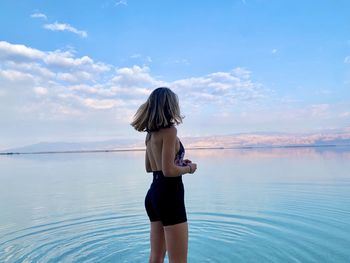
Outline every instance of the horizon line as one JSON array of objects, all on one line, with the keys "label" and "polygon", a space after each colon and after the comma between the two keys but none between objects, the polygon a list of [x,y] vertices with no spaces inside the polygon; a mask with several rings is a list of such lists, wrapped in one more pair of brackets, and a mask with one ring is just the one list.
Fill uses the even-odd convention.
[{"label": "horizon line", "polygon": [[[284,148],[306,148],[341,147],[349,147],[350,144],[327,144],[323,145],[281,145],[273,146],[275,145],[259,146],[248,146],[226,147],[222,146],[214,147],[189,147],[185,150],[214,150],[237,149],[261,149]],[[9,155],[32,154],[46,154],[69,153],[91,153],[114,152],[128,152],[145,151],[147,148],[128,148],[124,149],[115,149],[93,150],[78,150],[56,151],[49,151],[27,152],[0,152],[0,155]]]}]

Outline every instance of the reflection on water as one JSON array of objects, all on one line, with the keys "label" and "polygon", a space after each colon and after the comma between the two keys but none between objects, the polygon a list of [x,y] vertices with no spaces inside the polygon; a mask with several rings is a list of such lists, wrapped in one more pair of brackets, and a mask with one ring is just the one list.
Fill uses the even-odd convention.
[{"label": "reflection on water", "polygon": [[309,159],[326,158],[339,158],[350,159],[350,155],[349,146],[339,146],[335,147],[311,147],[269,148],[255,148],[237,149],[201,150],[193,150],[190,155],[201,157],[221,158],[225,158],[229,157],[242,159],[245,158],[249,159],[268,158],[287,158],[296,157],[298,158],[305,157]]},{"label": "reflection on water", "polygon": [[[186,157],[198,163],[197,174],[184,176],[186,205],[190,227],[189,262],[348,262],[350,255],[350,148],[295,148],[223,150],[187,150]],[[98,153],[0,156],[0,262],[147,262],[149,250],[149,224],[143,205],[144,197],[152,177],[144,172],[144,152],[123,152],[119,153]]]}]

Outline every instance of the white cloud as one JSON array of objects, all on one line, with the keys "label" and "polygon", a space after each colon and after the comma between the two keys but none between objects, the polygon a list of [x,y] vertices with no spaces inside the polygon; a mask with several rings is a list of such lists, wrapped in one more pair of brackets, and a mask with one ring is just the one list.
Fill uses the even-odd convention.
[{"label": "white cloud", "polygon": [[115,2],[115,6],[122,5],[127,6],[127,0],[120,0]]},{"label": "white cloud", "polygon": [[5,61],[4,64],[9,68],[14,69],[21,72],[25,72],[29,73],[33,75],[37,75],[38,77],[49,78],[54,78],[56,74],[49,69],[45,67],[40,65],[40,63],[32,62],[27,63],[19,62],[15,63],[14,61]]},{"label": "white cloud", "polygon": [[329,114],[328,109],[329,111],[330,105],[328,104],[315,104],[310,106],[310,110],[311,116],[318,117],[328,116]]},{"label": "white cloud", "polygon": [[251,74],[251,72],[250,71],[246,69],[241,67],[238,67],[232,70],[233,74],[237,76],[238,77],[246,79],[250,78]]},{"label": "white cloud", "polygon": [[[12,63],[12,67],[19,67],[17,64],[20,62],[33,63],[33,61],[40,64],[33,65],[35,64],[29,65],[36,67],[38,71],[40,67],[48,66],[51,67],[60,67],[60,70],[78,71],[82,70],[93,73],[97,74],[109,71],[113,67],[104,63],[98,62],[94,62],[90,57],[86,56],[76,58],[72,51],[63,51],[59,50],[51,51],[42,51],[19,44],[12,44],[4,41],[0,41],[0,57],[4,62],[8,63]],[[47,75],[50,72],[46,71]],[[21,66],[25,66],[23,63]]]},{"label": "white cloud", "polygon": [[349,116],[348,109],[350,105],[342,105],[335,107],[331,104],[314,104],[300,107],[301,102],[274,97],[268,89],[253,79],[253,74],[249,70],[239,67],[226,71],[221,71],[167,82],[159,79],[152,74],[150,67],[137,65],[119,68],[101,62],[97,62],[88,56],[78,57],[75,52],[58,50],[48,51],[43,51],[23,45],[13,44],[1,40],[0,45],[0,109],[0,117],[10,122],[18,118],[27,119],[34,123],[39,120],[46,125],[53,120],[58,120],[62,123],[76,124],[80,120],[79,127],[84,124],[92,129],[99,127],[96,122],[104,123],[100,129],[107,129],[112,125],[120,128],[128,122],[140,104],[144,102],[153,89],[160,86],[168,86],[179,95],[182,110],[193,127],[202,127],[203,123],[212,123],[202,131],[206,133],[222,131],[234,132],[242,128],[254,130],[261,127],[261,130],[282,127],[286,129],[300,128],[307,129],[324,125],[335,126]]},{"label": "white cloud", "polygon": [[90,80],[94,80],[94,75],[90,74],[92,73],[81,71],[77,71],[73,73],[66,72],[57,74],[57,79],[60,80],[73,83],[77,82],[81,82]]},{"label": "white cloud", "polygon": [[272,49],[271,53],[274,54],[275,54],[279,51],[276,49]]},{"label": "white cloud", "polygon": [[49,65],[56,66],[68,69],[71,68],[76,68],[85,69],[93,72],[100,73],[105,71],[109,71],[111,67],[109,65],[102,63],[96,63],[89,57],[88,56],[84,56],[80,58],[74,58],[72,53],[68,51],[64,52],[63,52],[59,50],[52,52],[48,52],[46,56],[43,58],[43,62]]},{"label": "white cloud", "polygon": [[350,63],[350,56],[347,56],[346,58],[345,56],[344,63]]},{"label": "white cloud", "polygon": [[31,16],[29,17],[34,18],[41,18],[47,20],[47,16],[45,14],[41,13],[37,13],[39,12],[31,14]]},{"label": "white cloud", "polygon": [[350,112],[348,111],[344,112],[343,112],[338,115],[342,118],[345,118],[350,117]]},{"label": "white cloud", "polygon": [[53,31],[66,31],[74,33],[84,38],[86,38],[88,35],[86,31],[80,30],[79,30],[75,28],[69,24],[63,23],[59,23],[56,21],[55,23],[51,24],[45,24],[43,27],[46,29]]},{"label": "white cloud", "polygon": [[[9,68],[6,70],[15,70],[24,74],[32,74],[36,81],[32,83],[33,87],[45,87],[48,91],[49,98],[47,104],[51,101],[52,105],[69,105],[77,109],[88,108],[92,110],[115,110],[121,107],[131,109],[136,107],[144,101],[153,89],[160,86],[167,86],[173,89],[180,97],[186,111],[195,111],[199,113],[207,111],[208,107],[221,111],[229,111],[241,107],[250,107],[259,101],[269,99],[269,91],[260,84],[252,80],[250,71],[244,68],[238,67],[228,71],[216,72],[201,76],[181,79],[170,82],[160,80],[153,76],[149,67],[135,65],[131,67],[118,68],[100,62],[96,62],[88,56],[76,57],[74,52],[57,50],[53,51],[42,51],[21,45],[16,45],[5,42],[0,42],[0,56],[4,57],[3,66]],[[36,93],[44,94],[44,89],[35,89]],[[17,63],[20,57],[21,63]],[[206,108],[202,107],[205,102]]]},{"label": "white cloud", "polygon": [[43,87],[34,87],[33,89],[34,93],[36,93],[38,95],[46,95],[48,93],[48,89]]},{"label": "white cloud", "polygon": [[130,68],[126,67],[117,69],[116,72],[116,76],[115,76],[111,79],[111,83],[115,85],[115,86],[124,87],[131,88],[129,89],[136,88],[152,88],[166,84],[162,81],[156,80],[155,78],[150,75],[150,71],[149,67],[145,66],[142,67],[135,65],[134,66]]},{"label": "white cloud", "polygon": [[123,95],[130,97],[134,97],[138,98],[147,96],[151,93],[152,89],[150,89],[139,87],[135,87],[134,89],[112,86],[109,90],[115,95],[120,95],[125,96]]},{"label": "white cloud", "polygon": [[234,105],[248,103],[252,101],[264,98],[268,96],[268,92],[258,83],[253,82],[250,78],[251,73],[247,70],[242,68],[236,68],[227,72],[217,72],[206,75],[207,76],[189,78],[175,81],[169,84],[180,94],[186,94],[186,97],[190,100],[192,105],[201,105],[205,102],[209,103],[208,105],[216,106],[220,105],[226,107],[231,107]]},{"label": "white cloud", "polygon": [[[4,68],[1,72],[3,78],[14,80],[32,78],[31,82],[25,85],[33,88],[32,98],[27,97],[28,105],[23,107],[26,111],[41,111],[41,118],[50,118],[50,114],[62,112],[66,116],[67,111],[61,109],[69,107],[76,110],[75,113],[84,111],[89,114],[95,111],[117,111],[114,115],[118,120],[125,110],[133,111],[144,101],[154,88],[161,86],[168,86],[178,93],[183,100],[185,110],[189,111],[196,110],[200,112],[207,109],[199,107],[205,103],[210,107],[231,108],[238,104],[246,104],[266,96],[265,91],[256,83],[251,80],[251,72],[243,68],[236,68],[227,72],[215,72],[204,76],[182,79],[170,82],[160,80],[153,76],[149,67],[135,65],[131,67],[118,68],[101,62],[96,62],[88,56],[77,57],[74,52],[58,50],[52,51],[42,51],[22,45],[11,44],[6,42],[0,42],[0,55],[3,59],[0,64]],[[40,98],[46,99],[40,102]],[[39,110],[41,104],[43,108]]]},{"label": "white cloud", "polygon": [[121,106],[125,104],[122,101],[109,99],[103,99],[99,100],[95,99],[87,98],[82,100],[84,105],[96,109],[109,109],[117,106]]},{"label": "white cloud", "polygon": [[19,44],[12,44],[5,41],[0,41],[0,58],[3,59],[15,60],[16,61],[24,58],[27,59],[41,59],[45,56],[45,52]]},{"label": "white cloud", "polygon": [[73,54],[67,51],[65,52],[57,51],[53,51],[55,52],[49,52],[45,58],[43,60],[46,64],[64,67],[77,66],[85,65],[89,65],[93,63],[93,60],[87,56],[84,56],[80,58],[73,58]]},{"label": "white cloud", "polygon": [[4,79],[11,82],[24,82],[28,81],[29,82],[33,82],[35,79],[36,78],[32,75],[28,73],[23,72],[14,70],[1,70],[0,73],[0,79]]},{"label": "white cloud", "polygon": [[136,53],[132,55],[131,54],[130,58],[135,60],[139,62],[139,63],[143,63],[144,65],[148,65],[153,61],[151,57],[149,56],[144,56],[138,53]]},{"label": "white cloud", "polygon": [[[12,112],[13,116],[18,113],[24,118],[37,119],[49,121],[53,119],[62,120],[68,120],[75,116],[79,116],[79,118],[85,118],[83,112],[88,116],[95,110],[115,110],[123,105],[121,96],[117,95],[114,90],[107,86],[104,80],[110,81],[112,77],[107,78],[109,75],[116,76],[116,74],[112,74],[111,69],[117,70],[110,65],[99,62],[94,62],[89,56],[77,57],[73,52],[57,50],[53,51],[42,51],[22,45],[13,44],[3,41],[0,44],[0,86],[1,94],[5,94],[10,100],[1,102],[2,106]],[[77,83],[89,87],[96,92],[85,92],[71,88]],[[72,115],[68,115],[69,111]]]}]

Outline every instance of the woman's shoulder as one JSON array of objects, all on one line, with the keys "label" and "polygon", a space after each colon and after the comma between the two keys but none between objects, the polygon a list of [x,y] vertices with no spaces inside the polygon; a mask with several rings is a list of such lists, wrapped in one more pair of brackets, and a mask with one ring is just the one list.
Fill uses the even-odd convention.
[{"label": "woman's shoulder", "polygon": [[177,137],[177,128],[174,126],[169,127],[160,129],[160,131],[159,131],[161,134],[161,138],[169,140],[172,140]]},{"label": "woman's shoulder", "polygon": [[171,136],[177,135],[177,129],[174,125],[169,127],[168,127],[160,129],[160,130],[164,135]]},{"label": "woman's shoulder", "polygon": [[148,132],[146,136],[146,141],[147,141],[152,137],[156,138],[173,137],[177,137],[177,128],[175,126],[172,126],[168,127],[160,128],[160,129],[156,131]]}]

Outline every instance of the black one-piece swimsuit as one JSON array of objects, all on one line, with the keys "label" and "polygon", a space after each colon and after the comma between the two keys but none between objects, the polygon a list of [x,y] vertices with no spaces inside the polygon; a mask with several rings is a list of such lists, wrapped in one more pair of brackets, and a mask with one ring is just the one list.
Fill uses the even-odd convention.
[{"label": "black one-piece swimsuit", "polygon": [[[146,211],[151,222],[157,221],[161,221],[164,226],[172,225],[185,222],[187,221],[186,211],[184,201],[184,188],[182,180],[182,176],[172,177],[165,177],[162,171],[153,171],[153,181],[149,189],[145,198],[145,205]],[[185,165],[183,161],[185,150],[180,140],[180,148],[178,152],[175,157],[175,164],[179,166]]]}]

